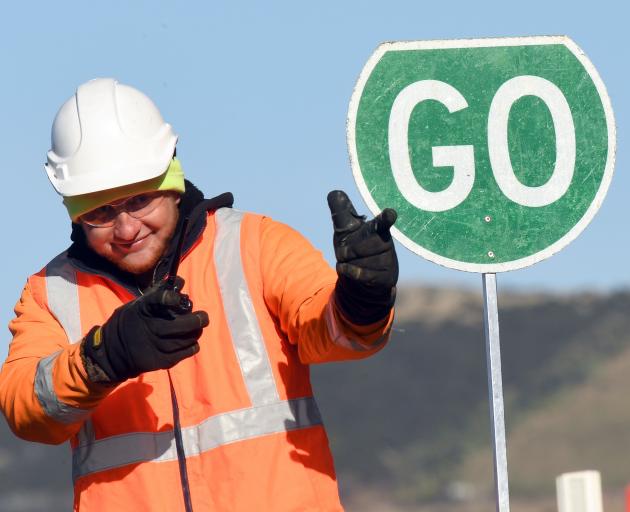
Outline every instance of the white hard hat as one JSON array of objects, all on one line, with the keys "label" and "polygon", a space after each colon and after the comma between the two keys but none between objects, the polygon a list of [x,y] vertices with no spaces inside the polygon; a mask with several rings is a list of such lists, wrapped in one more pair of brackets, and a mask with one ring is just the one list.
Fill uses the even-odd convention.
[{"label": "white hard hat", "polygon": [[159,111],[151,99],[137,89],[118,83],[115,79],[104,78],[92,80],[79,86],[74,96],[64,103],[58,112],[53,123],[51,137],[52,148],[47,154],[47,162],[44,167],[55,190],[63,196],[75,196],[114,188],[154,178],[165,172],[173,156],[177,138],[170,125],[164,121]]}]

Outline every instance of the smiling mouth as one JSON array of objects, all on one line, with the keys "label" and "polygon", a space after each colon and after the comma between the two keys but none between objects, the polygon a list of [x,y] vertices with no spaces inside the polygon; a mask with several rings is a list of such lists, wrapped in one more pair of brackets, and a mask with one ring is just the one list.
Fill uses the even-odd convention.
[{"label": "smiling mouth", "polygon": [[147,236],[129,243],[114,243],[113,246],[117,249],[123,252],[132,252],[140,249],[143,247],[144,243],[148,238],[148,234]]}]

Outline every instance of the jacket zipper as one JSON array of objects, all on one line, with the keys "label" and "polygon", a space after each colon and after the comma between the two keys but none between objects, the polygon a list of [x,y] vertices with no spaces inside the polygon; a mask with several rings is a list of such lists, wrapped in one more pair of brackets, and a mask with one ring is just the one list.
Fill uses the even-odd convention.
[{"label": "jacket zipper", "polygon": [[193,512],[190,489],[187,468],[186,458],[183,443],[177,398],[176,395],[170,370],[167,370],[169,380],[173,414],[173,430],[175,439],[181,484],[182,488],[185,508],[185,512]]}]

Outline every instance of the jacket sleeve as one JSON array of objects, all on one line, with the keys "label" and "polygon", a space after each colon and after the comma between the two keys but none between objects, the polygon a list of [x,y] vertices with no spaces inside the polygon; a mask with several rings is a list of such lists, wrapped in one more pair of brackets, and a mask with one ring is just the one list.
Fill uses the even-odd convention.
[{"label": "jacket sleeve", "polygon": [[291,343],[297,345],[300,360],[304,363],[314,363],[365,358],[380,350],[388,340],[394,315],[393,308],[387,318],[370,325],[357,326],[346,320],[335,305],[334,290],[337,277],[336,271],[327,264],[320,251],[315,250],[309,242],[296,231],[285,225],[264,217],[261,222],[261,268],[265,301],[270,311],[277,319],[280,328]]},{"label": "jacket sleeve", "polygon": [[60,324],[41,301],[36,300],[33,293],[31,280],[29,279],[15,308],[15,317],[8,326],[13,336],[8,356],[0,372],[0,406],[13,432],[22,439],[53,444],[62,443],[77,432],[94,407],[110,392],[109,388],[93,384],[88,379],[81,358],[80,343],[70,343]]}]

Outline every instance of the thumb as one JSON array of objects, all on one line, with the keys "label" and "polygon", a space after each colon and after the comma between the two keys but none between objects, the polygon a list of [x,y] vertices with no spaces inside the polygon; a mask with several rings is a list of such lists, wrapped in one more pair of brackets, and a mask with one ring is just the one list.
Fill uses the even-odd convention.
[{"label": "thumb", "polygon": [[345,232],[357,230],[364,222],[364,217],[358,215],[351,201],[345,192],[338,190],[334,190],[328,194],[327,199],[330,210],[335,232]]},{"label": "thumb", "polygon": [[170,289],[163,284],[155,289],[151,293],[145,294],[142,298],[147,306],[152,312],[161,311],[165,309],[175,308],[180,305],[182,296],[183,296],[180,292]]},{"label": "thumb", "polygon": [[397,218],[397,214],[396,210],[390,208],[386,208],[377,216],[372,220],[374,231],[382,237],[386,237],[390,235],[389,229],[394,225]]}]

